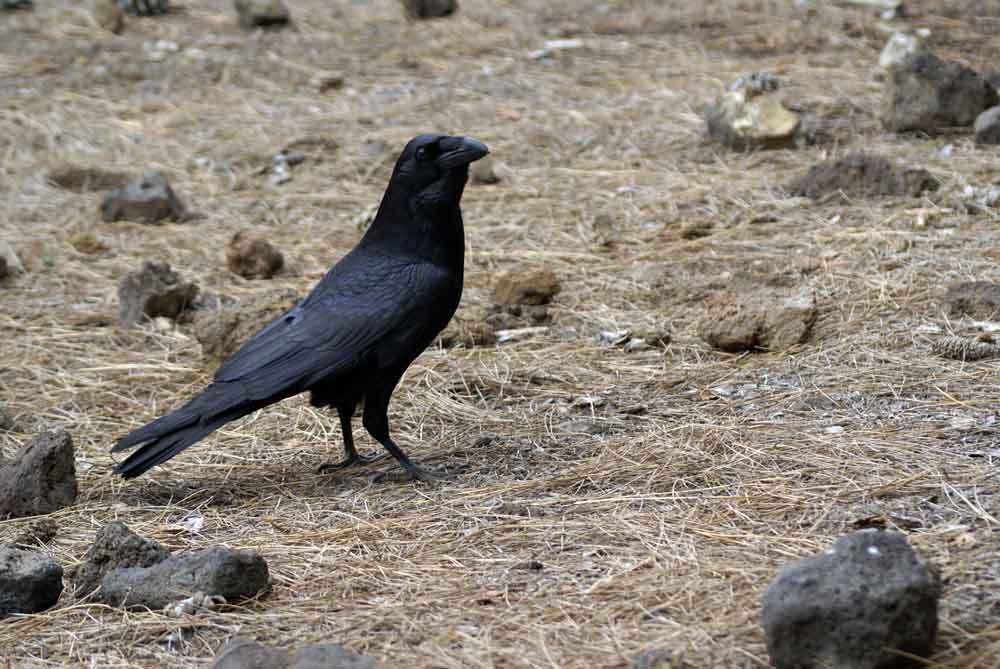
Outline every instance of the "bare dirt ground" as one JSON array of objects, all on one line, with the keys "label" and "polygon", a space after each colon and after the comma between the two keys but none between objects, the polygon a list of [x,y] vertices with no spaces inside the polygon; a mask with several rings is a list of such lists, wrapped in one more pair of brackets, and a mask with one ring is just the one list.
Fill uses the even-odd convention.
[{"label": "bare dirt ground", "polygon": [[[768,661],[758,620],[760,595],[780,565],[826,548],[836,536],[871,523],[904,531],[916,549],[940,567],[945,583],[935,667],[1000,667],[1000,559],[997,359],[966,363],[936,358],[928,348],[934,336],[969,327],[946,316],[939,298],[953,280],[998,279],[998,210],[970,214],[956,202],[966,185],[986,186],[1000,176],[1000,154],[959,133],[932,139],[886,135],[877,122],[881,86],[872,73],[886,36],[870,12],[823,2],[810,13],[786,1],[466,0],[454,19],[408,25],[394,1],[290,1],[295,30],[244,33],[226,0],[188,2],[167,17],[131,20],[120,37],[100,33],[84,6],[65,0],[38,0],[34,13],[0,13],[0,229],[30,270],[0,290],[0,397],[18,418],[17,430],[0,433],[0,450],[7,457],[44,425],[67,427],[77,444],[82,495],[75,506],[55,514],[59,534],[44,547],[69,569],[80,562],[98,527],[115,518],[175,551],[217,545],[258,550],[270,564],[274,589],[261,600],[184,619],[63,600],[54,610],[0,623],[0,654],[9,666],[202,667],[237,632],[277,645],[335,641],[399,667],[625,667],[644,649],[672,649],[694,667],[764,667]],[[552,268],[562,283],[547,330],[495,347],[432,349],[417,360],[397,392],[390,413],[396,437],[419,463],[451,470],[456,480],[438,485],[371,480],[391,462],[322,477],[314,471],[342,451],[336,421],[297,398],[237,422],[137,481],[125,483],[109,474],[113,439],[181,403],[211,378],[189,326],[116,328],[116,282],[145,259],[165,260],[208,291],[243,298],[279,286],[305,291],[361,236],[355,221],[381,194],[396,154],[408,137],[429,130],[471,135],[489,144],[506,177],[497,186],[470,185],[464,200],[468,246],[463,314],[489,304],[492,278],[509,268]],[[790,150],[736,154],[706,141],[701,109],[735,76],[766,69],[781,78],[786,99],[846,127],[832,143]],[[791,289],[813,290],[821,312],[811,341],[784,353],[722,354],[700,340],[697,327],[717,297]],[[877,150],[902,165],[927,167],[942,187],[927,197],[823,202],[787,198],[781,187],[815,162],[859,149]],[[159,226],[98,222],[99,192],[72,192],[47,183],[50,170],[68,163],[131,172],[160,168],[202,219]],[[934,51],[986,71],[1000,63],[1000,12],[991,2],[912,2],[906,25],[929,27]],[[262,231],[288,256],[291,270],[270,281],[246,281],[227,272],[224,246],[236,230]],[[295,168],[291,182],[274,187],[263,172],[282,147],[306,137],[333,137],[340,147]],[[668,321],[673,341],[660,349],[631,352],[599,340],[599,332]],[[585,46],[536,61],[528,54],[563,36],[582,39]],[[342,72],[345,86],[320,95],[309,81],[320,69]],[[0,542],[25,530],[31,520],[0,522]],[[601,214],[612,240],[601,245],[592,224]],[[108,248],[98,249],[70,242],[89,234]]]}]

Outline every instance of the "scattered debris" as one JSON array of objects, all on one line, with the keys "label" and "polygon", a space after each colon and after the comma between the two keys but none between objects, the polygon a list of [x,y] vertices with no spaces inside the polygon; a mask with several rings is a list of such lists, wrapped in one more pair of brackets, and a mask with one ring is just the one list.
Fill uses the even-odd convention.
[{"label": "scattered debris", "polygon": [[118,285],[119,317],[123,327],[130,327],[144,317],[154,319],[161,316],[176,321],[193,303],[199,291],[198,285],[192,282],[183,282],[178,273],[173,270],[168,263],[146,261],[141,269],[127,274]]},{"label": "scattered debris", "polygon": [[23,273],[24,268],[18,256],[10,244],[5,241],[0,240],[0,280],[12,276]]},{"label": "scattered debris", "polygon": [[127,14],[138,16],[152,16],[165,14],[169,12],[169,0],[117,0],[119,7]]},{"label": "scattered debris", "polygon": [[69,241],[75,250],[86,255],[96,255],[108,251],[109,247],[101,241],[92,233],[79,233],[72,236]]},{"label": "scattered debris", "polygon": [[919,131],[933,135],[944,129],[957,126],[971,126],[979,114],[1000,102],[997,91],[976,72],[957,61],[945,61],[928,52],[920,51],[892,68],[882,96],[881,117],[884,128],[893,132]]},{"label": "scattered debris", "polygon": [[288,650],[269,647],[247,638],[236,637],[230,641],[221,649],[211,669],[375,669],[378,665],[374,659],[354,652],[338,644],[316,644],[308,645],[293,653]]},{"label": "scattered debris", "polygon": [[963,190],[964,207],[968,213],[972,214],[981,213],[986,210],[991,208],[1000,207],[1000,186],[994,186],[976,187],[968,184]]},{"label": "scattered debris", "polygon": [[[101,167],[81,165],[69,163],[51,169],[46,176],[47,182],[58,188],[78,193],[107,190],[124,186],[129,180],[129,175],[122,172],[107,170]],[[105,0],[97,0],[99,4]]]},{"label": "scattered debris", "polygon": [[285,288],[265,292],[233,305],[225,306],[199,313],[194,323],[194,333],[202,347],[203,354],[208,362],[217,362],[230,356],[252,335],[296,305],[301,299],[301,295],[293,289]]},{"label": "scattered debris", "polygon": [[113,190],[106,194],[100,206],[102,221],[111,222],[126,220],[154,224],[168,219],[179,220],[186,220],[191,217],[186,207],[179,199],[164,176],[157,171],[149,171],[141,177]]},{"label": "scattered debris", "polygon": [[470,174],[471,180],[474,184],[489,185],[499,183],[501,180],[496,172],[494,160],[491,155],[488,155],[470,165]]},{"label": "scattered debris", "polygon": [[541,60],[565,51],[575,50],[583,48],[584,44],[583,40],[574,38],[572,39],[564,39],[552,40],[545,42],[543,48],[529,52],[528,57],[533,60]]},{"label": "scattered debris", "polygon": [[51,558],[36,552],[23,550],[7,546],[0,546],[0,620],[12,614],[41,612],[56,604],[63,589],[63,568]]},{"label": "scattered debris", "polygon": [[947,290],[943,298],[943,304],[950,316],[956,317],[967,315],[980,320],[991,320],[1000,316],[1000,284],[984,281],[970,281],[953,284]]},{"label": "scattered debris", "polygon": [[946,358],[965,361],[971,361],[1000,356],[1000,344],[993,341],[986,341],[957,336],[946,336],[934,340],[931,345],[932,352]]},{"label": "scattered debris", "polygon": [[980,114],[976,119],[974,124],[975,140],[977,145],[993,145],[1000,144],[1000,106],[993,106]]},{"label": "scattered debris", "polygon": [[234,0],[234,6],[239,18],[239,22],[242,27],[248,29],[259,28],[276,28],[286,26],[290,21],[290,12],[282,0]]},{"label": "scattered debris", "polygon": [[458,8],[458,4],[457,0],[400,0],[408,17],[412,19],[425,19],[446,17],[456,12]]},{"label": "scattered debris", "polygon": [[869,198],[895,196],[916,197],[927,191],[936,191],[940,184],[927,169],[898,167],[882,156],[863,153],[854,153],[840,159],[824,161],[811,167],[806,173],[786,187],[790,195],[817,199],[831,194],[840,193],[851,198]]},{"label": "scattered debris", "polygon": [[70,434],[61,428],[43,432],[23,447],[12,460],[0,465],[0,519],[15,518],[51,513],[74,504],[77,498],[78,486],[76,477],[74,448]]},{"label": "scattered debris", "polygon": [[507,272],[497,278],[493,287],[493,294],[494,302],[499,305],[541,305],[548,304],[561,290],[560,284],[554,273],[549,270],[530,270],[524,271],[517,269]]},{"label": "scattered debris", "polygon": [[699,334],[707,343],[716,348],[731,353],[762,350],[779,351],[806,342],[812,333],[812,327],[818,316],[814,295],[806,290],[797,294],[783,298],[776,298],[772,296],[752,296],[740,298],[724,297],[714,301],[709,312],[699,325]]},{"label": "scattered debris", "polygon": [[115,0],[94,0],[92,8],[92,16],[96,24],[102,29],[115,34],[121,33],[124,28],[124,13]]},{"label": "scattered debris", "polygon": [[247,279],[270,279],[284,267],[284,256],[265,238],[244,230],[236,233],[231,239],[227,247],[226,253],[227,265],[230,271]]},{"label": "scattered debris", "polygon": [[112,521],[99,529],[94,542],[87,551],[83,561],[71,575],[74,597],[79,598],[86,596],[98,590],[104,577],[114,569],[136,567],[150,567],[170,557],[170,552],[155,541],[143,538],[133,532],[121,521]]},{"label": "scattered debris", "polygon": [[782,148],[794,145],[795,137],[801,122],[800,115],[786,108],[776,93],[779,81],[769,74],[755,72],[742,77],[728,87],[727,92],[706,108],[705,113],[709,135],[718,142],[737,150],[745,150],[759,148]]},{"label": "scattered debris", "polygon": [[207,595],[199,590],[193,595],[167,605],[164,609],[163,613],[169,617],[180,617],[194,615],[202,611],[216,611],[228,605],[225,597],[218,595]]},{"label": "scattered debris", "polygon": [[530,327],[496,331],[497,343],[500,344],[515,340],[529,338],[534,335],[546,333],[549,329],[547,326],[540,326],[538,327]]},{"label": "scattered debris", "polygon": [[882,51],[879,58],[879,66],[884,70],[888,71],[904,62],[909,58],[923,51],[923,41],[919,35],[900,32],[895,32],[890,37]]},{"label": "scattered debris", "polygon": [[925,666],[918,659],[930,655],[937,629],[938,617],[937,611],[941,588],[938,576],[915,555],[902,534],[872,530],[862,530],[842,537],[825,553],[784,566],[764,594],[762,620],[772,665],[777,669],[826,666],[859,669]]},{"label": "scattered debris", "polygon": [[630,329],[601,331],[598,336],[598,340],[602,343],[613,346],[621,346],[626,352],[630,352],[652,348],[661,348],[668,345],[671,341],[672,337],[669,325],[663,324],[658,326],[638,326]]}]

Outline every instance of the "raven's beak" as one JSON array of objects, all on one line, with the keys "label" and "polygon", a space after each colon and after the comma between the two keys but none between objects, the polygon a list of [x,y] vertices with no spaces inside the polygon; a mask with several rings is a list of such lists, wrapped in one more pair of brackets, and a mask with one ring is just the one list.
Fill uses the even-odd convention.
[{"label": "raven's beak", "polygon": [[464,166],[482,158],[489,153],[489,149],[480,141],[465,137],[448,137],[440,141],[439,145],[443,151],[437,158],[435,162],[441,167],[448,169]]}]

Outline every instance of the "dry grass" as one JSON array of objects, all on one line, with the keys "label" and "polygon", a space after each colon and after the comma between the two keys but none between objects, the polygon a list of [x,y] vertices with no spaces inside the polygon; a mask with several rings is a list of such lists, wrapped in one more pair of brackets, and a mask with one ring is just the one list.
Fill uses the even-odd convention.
[{"label": "dry grass", "polygon": [[[194,2],[167,18],[131,21],[123,37],[100,35],[75,2],[40,0],[34,14],[0,15],[0,229],[32,271],[0,291],[0,398],[18,415],[21,430],[0,434],[0,450],[8,456],[44,424],[66,426],[77,442],[82,493],[77,505],[55,515],[60,533],[46,548],[67,568],[79,562],[99,526],[114,518],[178,551],[219,544],[261,551],[273,571],[273,592],[238,608],[181,619],[64,600],[50,612],[0,623],[0,653],[11,666],[200,667],[237,631],[280,646],[334,640],[402,667],[615,667],[649,648],[673,648],[695,667],[766,667],[758,613],[760,595],[781,563],[816,552],[856,526],[878,521],[905,531],[916,548],[942,568],[946,586],[935,667],[1000,667],[1000,558],[996,359],[962,363],[932,355],[928,338],[969,328],[946,318],[938,305],[942,285],[961,279],[997,279],[997,214],[967,214],[955,202],[963,187],[997,180],[1000,153],[976,149],[967,135],[925,139],[884,136],[876,123],[880,86],[871,76],[884,35],[866,13],[821,2],[812,16],[777,1],[619,1],[467,0],[454,20],[408,26],[393,2],[292,2],[296,32],[241,33],[225,0]],[[92,324],[113,312],[115,282],[144,259],[164,259],[210,291],[243,297],[279,284],[305,290],[359,238],[353,220],[380,197],[394,154],[408,137],[424,129],[458,132],[485,140],[508,170],[505,183],[467,190],[468,278],[463,309],[487,303],[490,277],[514,266],[551,267],[564,283],[548,331],[492,349],[429,350],[411,369],[392,403],[393,430],[417,461],[457,472],[456,481],[434,486],[371,479],[391,463],[321,478],[313,471],[341,451],[336,421],[294,400],[232,425],[144,478],[127,484],[110,477],[108,447],[117,436],[182,402],[208,379],[188,329],[122,331]],[[701,108],[726,82],[753,68],[777,73],[789,98],[849,128],[834,145],[738,155],[704,142]],[[695,334],[711,295],[794,286],[811,287],[822,309],[814,341],[788,353],[730,356],[711,351]],[[928,199],[818,204],[784,198],[780,186],[818,160],[860,148],[932,170],[943,188]],[[130,171],[159,167],[204,219],[158,227],[97,222],[98,193],[72,193],[46,184],[46,171],[67,162]],[[985,2],[911,3],[914,25],[931,26],[937,51],[984,68],[999,62],[1000,21]],[[224,269],[225,242],[244,226],[264,231],[291,259],[294,271],[271,282],[240,281]],[[336,137],[339,151],[296,168],[292,182],[275,188],[256,172],[286,143],[316,134]],[[672,322],[675,340],[665,350],[630,353],[599,343],[598,332],[661,319]],[[539,63],[526,57],[547,39],[576,34],[586,46]],[[345,88],[319,96],[308,82],[319,69],[344,72]],[[600,212],[612,216],[617,240],[609,247],[594,244],[591,223]],[[110,250],[84,256],[68,240],[90,233]],[[30,520],[0,522],[0,541],[23,531]],[[206,520],[199,534],[182,524],[193,513]],[[153,47],[158,39],[177,43],[177,52]]]}]

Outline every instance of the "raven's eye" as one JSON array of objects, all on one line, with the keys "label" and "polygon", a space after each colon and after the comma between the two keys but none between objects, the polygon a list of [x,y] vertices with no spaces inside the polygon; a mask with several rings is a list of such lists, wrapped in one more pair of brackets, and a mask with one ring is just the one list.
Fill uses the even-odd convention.
[{"label": "raven's eye", "polygon": [[429,152],[426,146],[422,146],[417,149],[415,156],[418,162],[422,162],[427,160],[430,156]]}]

